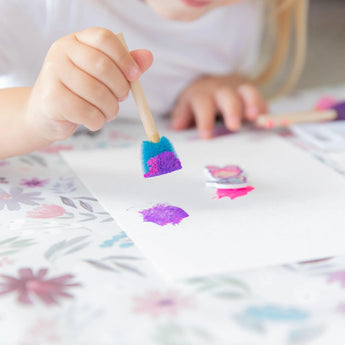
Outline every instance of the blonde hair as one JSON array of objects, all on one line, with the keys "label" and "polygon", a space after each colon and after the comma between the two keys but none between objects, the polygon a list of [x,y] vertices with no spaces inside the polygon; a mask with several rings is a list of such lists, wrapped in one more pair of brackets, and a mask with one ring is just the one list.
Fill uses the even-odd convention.
[{"label": "blonde hair", "polygon": [[281,71],[287,64],[289,56],[292,56],[291,62],[289,68],[288,76],[283,83],[274,94],[273,97],[280,96],[288,92],[294,87],[300,76],[305,62],[307,41],[307,24],[308,0],[268,0],[268,8],[269,30],[274,30],[274,48],[266,67],[254,80],[256,84],[266,84],[277,79]]}]

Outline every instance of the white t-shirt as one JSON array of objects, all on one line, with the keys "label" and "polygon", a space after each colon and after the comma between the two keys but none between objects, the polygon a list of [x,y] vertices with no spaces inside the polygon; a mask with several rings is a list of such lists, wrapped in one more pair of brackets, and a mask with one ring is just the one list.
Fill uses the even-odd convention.
[{"label": "white t-shirt", "polygon": [[[160,16],[141,0],[0,0],[0,88],[20,86],[32,86],[35,82],[48,49],[53,42],[69,33],[96,26],[108,28],[114,32],[123,32],[130,49],[145,48],[151,50],[154,56],[154,63],[148,72],[144,74],[141,80],[150,107],[154,115],[163,115],[169,111],[180,92],[193,80],[201,75],[210,74],[218,75],[233,72],[247,73],[252,69],[258,56],[262,30],[263,0],[245,0],[233,5],[219,8],[212,11],[195,21],[185,22],[169,20]],[[134,102],[131,97],[120,105],[120,111],[130,116],[137,116]]]}]

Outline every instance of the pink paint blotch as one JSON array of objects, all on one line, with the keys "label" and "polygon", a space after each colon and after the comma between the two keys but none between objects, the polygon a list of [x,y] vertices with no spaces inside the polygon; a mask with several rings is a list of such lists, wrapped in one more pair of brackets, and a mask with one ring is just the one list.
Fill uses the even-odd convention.
[{"label": "pink paint blotch", "polygon": [[144,222],[152,222],[158,225],[163,226],[169,224],[175,225],[180,223],[183,219],[189,216],[184,210],[178,207],[160,203],[150,208],[139,211],[143,216]]},{"label": "pink paint blotch", "polygon": [[318,110],[325,110],[329,109],[334,106],[337,102],[337,101],[334,97],[328,96],[320,98],[316,104],[315,109]]},{"label": "pink paint blotch", "polygon": [[225,197],[229,197],[232,200],[236,198],[241,197],[246,195],[253,190],[254,190],[254,188],[250,186],[249,186],[245,188],[235,189],[217,189],[215,199],[220,199]]}]

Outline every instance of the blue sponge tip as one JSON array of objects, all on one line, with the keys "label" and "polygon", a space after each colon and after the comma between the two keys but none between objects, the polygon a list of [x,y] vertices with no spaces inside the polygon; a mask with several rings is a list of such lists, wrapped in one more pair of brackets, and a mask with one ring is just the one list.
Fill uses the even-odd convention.
[{"label": "blue sponge tip", "polygon": [[164,152],[172,152],[176,158],[176,155],[175,150],[170,142],[167,138],[163,136],[158,143],[154,143],[147,141],[143,141],[142,146],[142,155],[143,171],[146,175],[149,171],[148,161],[152,158],[157,156],[163,153]]}]

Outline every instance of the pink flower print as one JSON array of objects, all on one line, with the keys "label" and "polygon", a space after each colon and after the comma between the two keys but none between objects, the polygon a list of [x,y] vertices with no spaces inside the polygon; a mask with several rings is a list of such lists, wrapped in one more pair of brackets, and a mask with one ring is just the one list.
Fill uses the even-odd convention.
[{"label": "pink flower print", "polygon": [[69,274],[51,279],[46,279],[45,277],[48,271],[47,269],[40,269],[36,275],[32,271],[30,268],[23,268],[18,271],[19,276],[18,278],[5,275],[0,275],[4,279],[4,283],[0,283],[0,295],[16,292],[18,293],[18,301],[19,303],[28,305],[33,303],[31,297],[32,295],[36,295],[42,302],[48,305],[58,304],[58,297],[72,298],[73,296],[65,291],[67,288],[81,286],[77,283],[69,283],[68,281],[74,278],[74,276]]},{"label": "pink flower print", "polygon": [[191,299],[189,297],[185,297],[181,296],[174,292],[169,291],[164,293],[157,291],[153,291],[146,294],[146,296],[134,298],[136,305],[134,311],[137,312],[147,313],[153,317],[157,317],[165,314],[169,316],[176,316],[183,309],[192,307]]},{"label": "pink flower print", "polygon": [[74,149],[73,148],[73,146],[61,145],[52,145],[40,150],[41,152],[48,153],[57,153],[64,150],[65,151]]},{"label": "pink flower print", "polygon": [[61,339],[58,331],[58,327],[55,320],[51,319],[37,319],[31,328],[29,328],[25,334],[22,334],[22,340],[17,345],[27,345],[48,344],[61,344]]},{"label": "pink flower print", "polygon": [[44,205],[37,207],[32,210],[27,212],[27,217],[32,218],[53,218],[61,216],[65,214],[65,210],[63,207],[56,205],[50,205],[44,204]]},{"label": "pink flower print", "polygon": [[20,209],[20,205],[21,203],[29,205],[38,205],[37,200],[41,200],[43,199],[37,196],[41,194],[40,192],[23,193],[23,189],[21,188],[10,188],[10,190],[8,194],[4,189],[0,189],[0,210],[4,209],[5,206],[7,206],[8,210],[12,211]]},{"label": "pink flower print", "polygon": [[14,261],[13,261],[10,259],[6,257],[2,257],[4,258],[0,258],[0,267],[6,266],[9,265],[13,265]]},{"label": "pink flower print", "polygon": [[29,187],[42,187],[47,184],[49,180],[47,179],[41,180],[37,178],[34,178],[30,179],[22,179],[20,184]]},{"label": "pink flower print", "polygon": [[345,287],[345,271],[337,271],[339,272],[334,272],[330,274],[329,273],[328,282],[339,281],[339,282],[344,289]]}]

